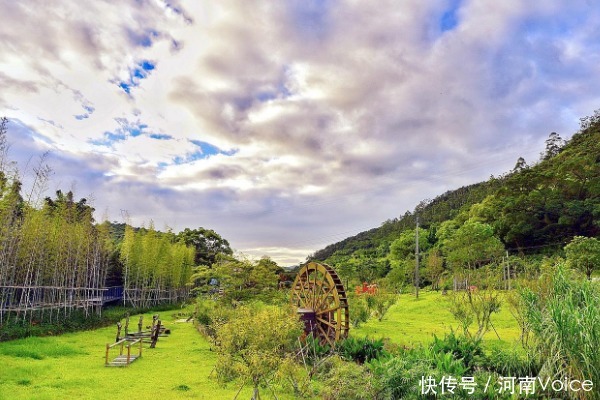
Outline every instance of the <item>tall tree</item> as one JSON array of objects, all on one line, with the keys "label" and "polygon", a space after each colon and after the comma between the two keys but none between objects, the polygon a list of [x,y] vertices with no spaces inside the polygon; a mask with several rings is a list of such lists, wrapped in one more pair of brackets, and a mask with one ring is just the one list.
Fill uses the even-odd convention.
[{"label": "tall tree", "polygon": [[221,254],[228,255],[234,254],[228,241],[213,230],[201,227],[197,229],[192,229],[186,228],[177,235],[177,239],[184,242],[186,245],[194,247],[196,252],[195,257],[195,264],[210,266],[215,263],[217,255]]},{"label": "tall tree", "polygon": [[447,259],[451,263],[453,268],[462,267],[473,269],[501,255],[504,249],[502,242],[495,236],[491,226],[478,222],[468,221],[455,231],[454,234],[443,243],[447,254]]},{"label": "tall tree", "polygon": [[542,155],[542,160],[547,160],[552,158],[559,154],[561,150],[564,146],[565,142],[557,132],[551,132],[547,140],[545,141],[546,145],[545,151]]},{"label": "tall tree", "polygon": [[51,214],[59,210],[63,210],[69,220],[73,222],[82,220],[91,217],[93,222],[92,216],[95,209],[87,204],[87,198],[81,198],[77,203],[74,199],[74,195],[72,191],[70,191],[65,194],[60,190],[56,190],[56,199],[52,199],[51,197],[46,197],[44,200],[44,209]]},{"label": "tall tree", "polygon": [[[415,230],[406,230],[395,240],[390,244],[390,254],[393,260],[398,260],[405,259],[408,257],[414,257],[416,242]],[[428,250],[431,245],[429,241],[429,234],[427,230],[419,227],[419,245],[420,251],[424,252]]]},{"label": "tall tree", "polygon": [[529,166],[523,157],[519,157],[514,167],[511,172],[514,173],[520,172],[525,169],[529,168]]}]

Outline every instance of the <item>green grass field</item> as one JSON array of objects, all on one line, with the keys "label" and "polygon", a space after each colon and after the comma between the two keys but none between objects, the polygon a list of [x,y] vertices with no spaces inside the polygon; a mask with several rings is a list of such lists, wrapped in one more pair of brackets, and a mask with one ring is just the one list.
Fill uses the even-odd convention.
[{"label": "green grass field", "polygon": [[[210,351],[210,343],[200,335],[190,323],[176,323],[175,311],[161,312],[161,317],[173,333],[169,337],[160,339],[155,349],[150,349],[145,344],[142,357],[126,368],[110,368],[104,366],[105,345],[114,340],[117,328],[111,327],[90,331],[66,334],[55,337],[30,338],[0,343],[0,399],[147,399],[151,398],[170,399],[233,399],[239,387],[236,383],[222,387],[210,376],[216,360],[216,354]],[[390,309],[382,321],[372,320],[350,333],[355,336],[385,337],[398,344],[410,346],[431,342],[433,333],[441,336],[456,324],[446,306],[446,298],[438,293],[423,292],[419,300],[408,294],[402,295],[395,306]],[[488,332],[484,342],[486,346],[512,346],[519,334],[516,324],[504,306],[500,314],[494,316],[493,321],[502,340],[498,340],[494,332]],[[251,388],[244,388],[240,394],[239,399],[251,398]],[[277,391],[278,399],[291,399],[291,395]],[[144,321],[151,321],[151,315],[146,313]],[[264,398],[273,398],[266,390]]]},{"label": "green grass field", "polygon": [[[401,294],[396,304],[389,309],[381,322],[371,319],[365,324],[356,329],[351,329],[351,334],[355,336],[367,336],[377,339],[382,337],[400,345],[411,347],[415,345],[431,343],[434,334],[441,337],[452,329],[457,330],[458,324],[449,311],[448,296],[443,296],[438,292],[431,292],[421,291],[418,299],[412,294]],[[483,343],[485,348],[491,348],[496,346],[505,347],[515,345],[519,338],[520,332],[516,322],[504,303],[501,307],[500,312],[492,315],[492,322],[498,335],[491,329],[485,334]]]},{"label": "green grass field", "polygon": [[[160,315],[172,332],[169,338],[160,338],[155,350],[144,345],[142,356],[127,368],[104,367],[105,345],[115,339],[116,328],[112,327],[83,332],[66,334],[57,337],[30,338],[0,343],[0,399],[147,399],[151,398],[170,399],[186,398],[203,399],[232,399],[239,388],[233,385],[224,388],[217,384],[216,380],[209,378],[216,359],[216,354],[210,351],[209,344],[195,329],[191,323],[176,323],[167,311]],[[240,398],[250,398],[250,388],[240,393]],[[151,321],[151,314],[146,314],[144,320]]]}]

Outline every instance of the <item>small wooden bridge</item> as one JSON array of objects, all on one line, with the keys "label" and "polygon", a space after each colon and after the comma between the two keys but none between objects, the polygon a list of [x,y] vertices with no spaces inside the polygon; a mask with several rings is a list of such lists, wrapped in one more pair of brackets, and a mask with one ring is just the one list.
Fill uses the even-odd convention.
[{"label": "small wooden bridge", "polygon": [[119,286],[100,288],[74,287],[46,286],[0,286],[0,312],[16,312],[63,308],[82,308],[103,306],[109,303],[120,301],[122,302],[124,297],[124,291],[123,286]]},{"label": "small wooden bridge", "polygon": [[105,288],[103,290],[102,299],[102,303],[103,305],[109,303],[117,301],[122,301],[123,299],[124,290],[123,286],[113,286],[115,287],[111,287]]}]

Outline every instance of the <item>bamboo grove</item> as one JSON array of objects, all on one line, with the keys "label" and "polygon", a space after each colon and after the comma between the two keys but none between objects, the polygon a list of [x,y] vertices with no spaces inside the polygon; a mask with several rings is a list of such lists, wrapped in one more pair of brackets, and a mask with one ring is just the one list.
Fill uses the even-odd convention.
[{"label": "bamboo grove", "polygon": [[52,321],[67,317],[75,310],[83,311],[84,315],[101,312],[107,274],[110,268],[118,268],[124,284],[124,297],[121,302],[135,307],[144,307],[160,303],[180,301],[187,294],[186,285],[190,278],[194,257],[194,248],[175,242],[175,235],[158,233],[153,229],[134,232],[132,228],[127,228],[119,263],[114,255],[118,246],[111,237],[109,223],[96,224],[93,217],[93,208],[83,199],[75,201],[72,191],[65,194],[58,190],[55,198],[41,198],[51,170],[41,162],[34,172],[32,189],[24,196],[16,166],[7,159],[6,126],[8,121],[3,117],[0,126],[0,326],[9,321]]},{"label": "bamboo grove", "polygon": [[2,306],[0,310],[0,323],[10,311],[18,318],[31,319],[35,313],[40,313],[51,321],[61,313],[66,315],[75,309],[83,309],[86,315],[95,308],[99,311],[107,268],[109,237],[105,226],[94,226],[91,214],[92,209],[88,207],[81,213],[73,203],[64,202],[54,209],[46,206],[38,210],[25,203],[19,212],[5,203],[10,202],[10,196],[2,199],[2,230],[0,234],[0,299]]},{"label": "bamboo grove", "polygon": [[120,256],[123,267],[124,300],[125,304],[135,307],[147,307],[166,302],[171,303],[184,300],[188,294],[187,284],[190,280],[195,254],[195,249],[180,242],[174,242],[175,236],[169,233],[159,233],[151,225],[150,229],[143,229],[136,231],[130,226],[126,227],[121,249]]}]

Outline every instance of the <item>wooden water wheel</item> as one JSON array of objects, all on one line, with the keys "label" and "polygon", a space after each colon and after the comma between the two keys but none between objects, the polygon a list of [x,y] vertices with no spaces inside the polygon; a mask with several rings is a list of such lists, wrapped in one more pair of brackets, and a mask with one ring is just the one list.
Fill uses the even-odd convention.
[{"label": "wooden water wheel", "polygon": [[347,296],[341,280],[336,273],[330,266],[314,262],[310,262],[301,268],[292,286],[291,303],[298,308],[298,312],[305,325],[305,335],[311,334],[319,340],[320,344],[334,346],[337,341],[347,337],[349,329],[349,313]]}]

